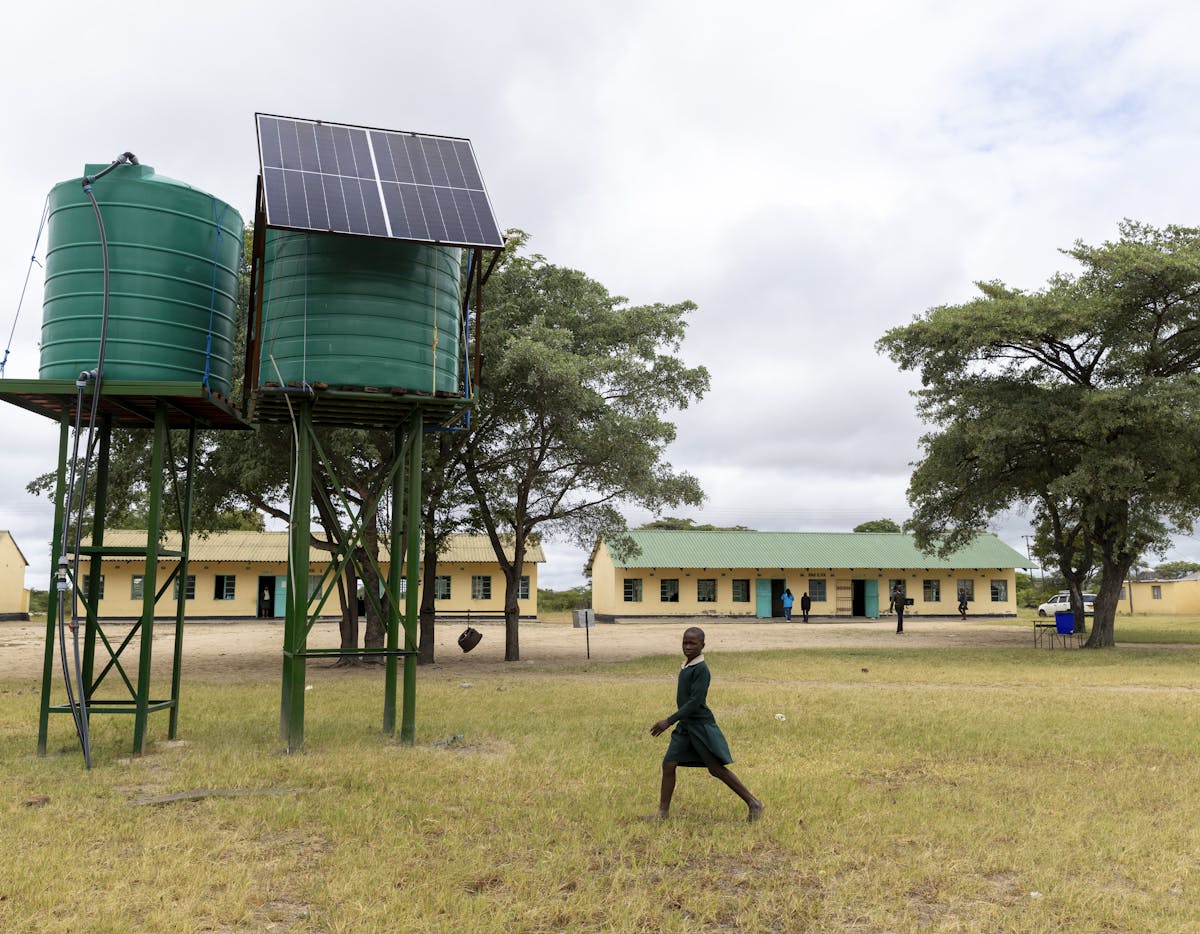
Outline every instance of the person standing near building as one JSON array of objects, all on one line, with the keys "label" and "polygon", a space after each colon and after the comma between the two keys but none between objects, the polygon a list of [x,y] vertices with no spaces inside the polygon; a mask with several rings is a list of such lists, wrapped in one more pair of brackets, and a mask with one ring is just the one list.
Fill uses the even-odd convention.
[{"label": "person standing near building", "polygon": [[809,623],[809,614],[812,601],[807,591],[802,594],[800,603],[803,621],[805,623]]},{"label": "person standing near building", "polygon": [[958,610],[960,613],[961,619],[965,620],[968,604],[968,599],[965,587],[960,587],[958,593]]},{"label": "person standing near building", "polygon": [[786,622],[791,620],[791,615],[794,602],[794,596],[789,588],[785,588],[782,597],[782,603]]},{"label": "person standing near building", "polygon": [[905,595],[901,584],[898,581],[893,587],[891,594],[891,601],[896,613],[897,619],[897,623],[896,634],[903,634],[903,618],[905,606]]}]

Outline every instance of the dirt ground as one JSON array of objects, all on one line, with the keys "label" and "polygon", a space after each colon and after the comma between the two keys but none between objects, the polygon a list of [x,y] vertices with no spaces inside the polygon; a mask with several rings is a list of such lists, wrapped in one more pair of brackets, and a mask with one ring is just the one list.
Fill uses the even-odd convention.
[{"label": "dirt ground", "polygon": [[[673,618],[598,625],[586,630],[561,622],[522,621],[519,632],[521,663],[549,667],[586,661],[615,662],[648,655],[678,653],[683,630],[689,625],[699,625],[706,631],[706,653],[711,657],[723,652],[784,648],[840,648],[902,646],[907,648],[964,647],[1033,647],[1031,625],[1010,619],[925,619],[908,617],[904,635],[894,634],[894,620],[842,622],[724,621]],[[212,681],[281,676],[283,630],[282,622],[236,621],[189,622],[184,629],[183,670],[184,677]],[[502,623],[473,623],[484,638],[470,653],[462,653],[456,641],[465,624],[448,622],[439,624],[435,649],[436,667],[464,671],[504,667],[504,631]],[[0,679],[40,679],[45,647],[45,624],[0,621]],[[174,623],[159,622],[154,631],[154,671],[164,671],[169,666],[174,636]],[[338,646],[338,623],[319,621],[309,635],[309,648]],[[119,641],[128,631],[129,623],[107,623],[104,630],[110,641]],[[329,666],[325,659],[309,659],[309,671]],[[125,653],[136,664],[136,642]]]}]

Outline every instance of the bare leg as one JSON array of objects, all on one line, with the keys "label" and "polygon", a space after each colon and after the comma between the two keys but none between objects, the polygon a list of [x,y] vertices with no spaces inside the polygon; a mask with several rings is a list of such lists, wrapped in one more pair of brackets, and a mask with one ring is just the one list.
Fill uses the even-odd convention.
[{"label": "bare leg", "polygon": [[662,765],[662,773],[659,809],[657,815],[658,819],[663,820],[667,819],[669,815],[669,810],[675,788],[677,763],[672,761],[664,761]]},{"label": "bare leg", "polygon": [[717,765],[708,767],[709,773],[720,780],[740,797],[749,807],[748,821],[752,823],[757,821],[761,817],[764,807],[761,801],[754,796],[728,767],[724,765]]}]

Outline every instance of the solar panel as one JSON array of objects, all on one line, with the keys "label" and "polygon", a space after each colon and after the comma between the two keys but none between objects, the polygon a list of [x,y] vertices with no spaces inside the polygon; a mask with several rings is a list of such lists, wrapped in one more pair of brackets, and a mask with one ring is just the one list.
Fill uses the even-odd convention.
[{"label": "solar panel", "polygon": [[329,232],[458,246],[500,248],[504,244],[469,140],[257,114],[258,139],[268,226],[308,231]]}]

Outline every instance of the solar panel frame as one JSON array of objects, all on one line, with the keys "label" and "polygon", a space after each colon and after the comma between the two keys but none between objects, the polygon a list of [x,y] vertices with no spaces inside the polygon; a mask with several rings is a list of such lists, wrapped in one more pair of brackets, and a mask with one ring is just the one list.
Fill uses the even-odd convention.
[{"label": "solar panel frame", "polygon": [[385,238],[468,248],[502,249],[504,242],[469,139],[357,126],[258,113],[256,119],[267,227]]}]

